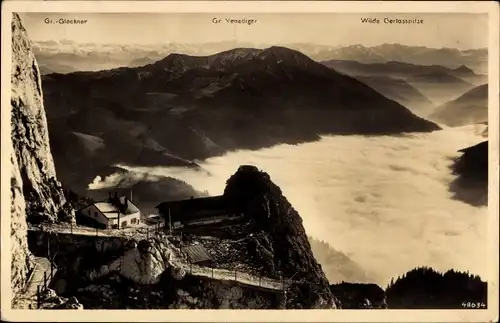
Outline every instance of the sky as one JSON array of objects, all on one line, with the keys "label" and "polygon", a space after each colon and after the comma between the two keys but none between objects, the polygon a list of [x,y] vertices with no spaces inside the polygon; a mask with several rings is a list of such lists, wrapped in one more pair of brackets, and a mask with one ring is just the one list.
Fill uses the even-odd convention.
[{"label": "sky", "polygon": [[[397,43],[413,46],[424,46],[436,48],[447,47],[462,49],[483,48],[488,46],[488,19],[487,14],[445,13],[362,14],[358,13],[291,13],[223,14],[201,13],[78,13],[73,14],[63,13],[23,13],[21,17],[31,39],[36,41],[69,39],[78,42],[137,44],[150,44],[170,42],[189,43],[228,41],[250,42],[256,44],[282,44],[303,42],[334,46],[341,46],[357,44],[368,46],[374,46],[386,43]],[[45,17],[56,21],[60,18],[77,19],[86,19],[88,23],[80,25],[45,24]],[[242,24],[212,23],[213,18],[223,19],[230,18],[258,19],[253,25]],[[423,24],[384,24],[382,19],[386,18],[423,19]],[[375,17],[381,20],[380,24],[361,23],[361,18]]]}]

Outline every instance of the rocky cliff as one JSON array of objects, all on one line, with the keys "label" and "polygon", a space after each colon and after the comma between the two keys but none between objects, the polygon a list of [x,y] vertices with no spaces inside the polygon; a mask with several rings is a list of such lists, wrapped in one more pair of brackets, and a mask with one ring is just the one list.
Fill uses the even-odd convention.
[{"label": "rocky cliff", "polygon": [[12,290],[15,293],[24,286],[29,272],[33,268],[33,263],[31,260],[31,254],[28,249],[27,238],[27,226],[25,214],[25,210],[26,206],[22,192],[22,181],[15,156],[11,153],[11,238],[11,250],[12,254],[11,267],[11,274]]},{"label": "rocky cliff", "polygon": [[66,207],[66,203],[61,186],[57,179],[53,160],[50,148],[47,122],[44,108],[40,75],[39,69],[31,47],[30,41],[18,15],[14,13],[12,24],[12,51],[11,102],[11,134],[13,150],[17,164],[20,192],[24,197],[26,206],[25,211],[26,218],[31,222],[72,218],[72,211]]},{"label": "rocky cliff", "polygon": [[11,278],[13,291],[17,292],[25,284],[29,271],[32,267],[31,257],[27,243],[27,221],[34,221],[43,219],[56,220],[58,216],[65,218],[72,212],[64,206],[65,202],[64,197],[55,176],[55,170],[50,150],[47,125],[42,97],[40,76],[36,60],[31,49],[30,41],[18,15],[14,13],[12,23],[12,64],[11,87],[11,137],[12,141],[11,160],[11,238],[12,248]]},{"label": "rocky cliff", "polygon": [[327,278],[321,267],[315,259],[302,222],[302,218],[283,195],[279,187],[272,182],[269,175],[252,166],[241,166],[235,174],[229,178],[224,194],[236,210],[249,214],[259,229],[264,233],[256,244],[261,250],[260,254],[271,254],[270,263],[267,270],[270,274],[273,270],[283,277],[291,279],[291,283],[287,297],[289,306],[293,308],[337,308],[339,304],[337,299],[331,292]]}]

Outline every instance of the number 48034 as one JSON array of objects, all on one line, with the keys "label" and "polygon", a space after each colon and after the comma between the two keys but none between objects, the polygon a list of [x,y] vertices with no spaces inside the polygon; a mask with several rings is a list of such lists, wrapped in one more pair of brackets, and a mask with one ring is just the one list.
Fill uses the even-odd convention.
[{"label": "number 48034", "polygon": [[463,308],[481,309],[485,309],[486,308],[486,304],[482,302],[462,302],[462,304],[461,304]]}]

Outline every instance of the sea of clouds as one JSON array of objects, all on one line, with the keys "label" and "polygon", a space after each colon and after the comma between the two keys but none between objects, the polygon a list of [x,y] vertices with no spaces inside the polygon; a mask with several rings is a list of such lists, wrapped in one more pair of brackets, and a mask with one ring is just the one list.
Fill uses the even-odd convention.
[{"label": "sea of clouds", "polygon": [[157,176],[168,176],[180,179],[192,185],[198,190],[205,190],[213,195],[222,193],[227,179],[243,164],[252,164],[269,173],[273,181],[280,186],[284,194],[302,217],[308,234],[325,241],[368,270],[377,274],[377,283],[385,286],[391,277],[400,275],[415,267],[425,265],[444,271],[452,268],[478,274],[485,278],[488,274],[487,237],[488,214],[486,207],[475,207],[453,198],[448,186],[455,179],[448,167],[459,154],[457,150],[480,142],[484,140],[473,127],[443,129],[437,132],[396,137],[328,136],[317,142],[296,145],[282,145],[256,151],[237,151],[201,162],[204,172],[179,168],[157,167],[135,167],[121,166],[132,172],[128,174],[118,174],[96,179],[90,188],[100,188],[113,185],[127,176],[138,176],[145,173]]}]

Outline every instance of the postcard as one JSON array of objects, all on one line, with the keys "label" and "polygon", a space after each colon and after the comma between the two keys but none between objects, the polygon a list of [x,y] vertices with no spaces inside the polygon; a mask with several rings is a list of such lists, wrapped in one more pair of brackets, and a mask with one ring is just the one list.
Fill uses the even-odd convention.
[{"label": "postcard", "polygon": [[494,2],[161,1],[5,1],[2,7],[2,263],[2,319],[7,321],[192,322],[493,322],[498,320],[499,72],[499,8]]}]

